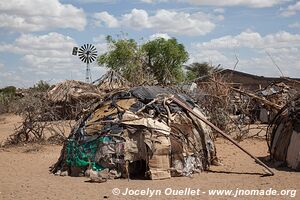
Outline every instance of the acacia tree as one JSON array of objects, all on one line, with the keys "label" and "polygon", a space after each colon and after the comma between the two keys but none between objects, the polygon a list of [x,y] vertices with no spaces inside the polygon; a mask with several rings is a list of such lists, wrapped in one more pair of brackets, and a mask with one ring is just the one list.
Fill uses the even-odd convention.
[{"label": "acacia tree", "polygon": [[193,80],[199,77],[208,75],[212,69],[214,68],[207,63],[208,62],[199,63],[195,62],[197,63],[193,63],[186,67],[187,70],[186,75],[187,79],[189,80]]},{"label": "acacia tree", "polygon": [[159,82],[160,83],[165,85],[166,84],[180,82],[184,80],[184,75],[183,71],[182,66],[188,59],[188,53],[183,45],[178,43],[175,38],[169,39],[167,40],[163,38],[159,38],[154,40],[149,41],[142,46],[142,50],[144,51],[146,57],[146,61],[152,72]]},{"label": "acacia tree", "polygon": [[140,46],[139,46],[135,40],[131,39],[126,39],[114,40],[108,35],[107,40],[109,46],[109,50],[107,53],[103,54],[98,57],[98,64],[103,65],[116,71],[117,71],[130,81],[137,83],[138,80],[147,80],[154,79],[161,84],[169,84],[179,82],[184,80],[184,74],[182,68],[183,63],[187,61],[188,55],[183,45],[178,43],[176,39],[171,39],[167,40],[160,38],[147,42]]},{"label": "acacia tree", "polygon": [[136,77],[141,70],[140,50],[135,40],[131,39],[126,39],[114,40],[111,36],[107,36],[106,39],[109,47],[109,51],[103,54],[98,57],[98,64],[103,66],[103,65],[114,70],[118,72],[127,79],[127,80],[132,81],[136,79]]}]

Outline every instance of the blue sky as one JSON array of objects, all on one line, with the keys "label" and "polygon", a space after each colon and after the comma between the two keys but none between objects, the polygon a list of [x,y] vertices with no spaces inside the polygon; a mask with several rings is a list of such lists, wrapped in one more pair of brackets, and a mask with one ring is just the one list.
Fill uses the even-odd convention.
[{"label": "blue sky", "polygon": [[[284,76],[295,77],[300,77],[300,1],[290,0],[163,0],[49,0],[11,0],[0,2],[0,87],[11,85],[22,87],[31,86],[39,80],[44,80],[53,83],[67,79],[84,80],[85,74],[85,65],[75,56],[71,55],[72,47],[90,43],[95,45],[99,53],[107,51],[105,36],[110,35],[116,38],[126,32],[128,38],[133,38],[141,43],[156,37],[177,38],[179,42],[184,44],[190,55],[188,63],[197,62],[207,62],[227,68],[233,68],[238,58],[239,62],[236,69],[244,72],[267,76],[282,76],[272,61],[270,56],[280,68]],[[103,67],[99,67],[95,62],[91,67],[93,80],[99,77],[107,70]]]}]

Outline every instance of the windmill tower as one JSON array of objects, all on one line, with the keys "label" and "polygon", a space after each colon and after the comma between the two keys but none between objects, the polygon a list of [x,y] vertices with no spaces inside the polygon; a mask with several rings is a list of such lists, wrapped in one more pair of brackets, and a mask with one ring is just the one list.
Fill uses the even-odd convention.
[{"label": "windmill tower", "polygon": [[91,83],[92,81],[90,66],[90,62],[91,63],[96,60],[97,55],[97,51],[95,47],[91,44],[85,44],[79,48],[79,50],[78,51],[78,47],[73,47],[73,50],[72,55],[77,55],[78,52],[79,59],[83,62],[86,63],[86,74],[85,79],[87,83]]}]

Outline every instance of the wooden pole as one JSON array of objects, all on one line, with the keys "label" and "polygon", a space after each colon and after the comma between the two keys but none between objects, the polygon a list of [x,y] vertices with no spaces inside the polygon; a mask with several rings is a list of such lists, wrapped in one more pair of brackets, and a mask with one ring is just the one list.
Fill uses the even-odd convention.
[{"label": "wooden pole", "polygon": [[208,125],[224,137],[240,149],[252,158],[262,166],[268,171],[268,175],[273,176],[274,174],[274,172],[265,164],[249,152],[243,148],[236,142],[231,138],[224,132],[209,121],[205,118],[204,118],[191,109],[188,105],[182,102],[175,97],[174,96],[170,98],[180,106],[187,110],[187,111],[191,113],[199,119]]},{"label": "wooden pole", "polygon": [[260,101],[266,105],[267,105],[271,107],[276,109],[277,110],[281,110],[282,108],[282,107],[268,100],[263,98],[251,93],[247,92],[231,87],[228,87],[232,90],[237,92],[248,96]]},{"label": "wooden pole", "polygon": [[[243,91],[239,89],[233,88],[235,87],[228,86],[230,89],[236,92],[246,95],[255,99],[271,107],[276,109],[277,110],[281,110],[283,107],[276,104],[268,100],[258,96],[249,92]],[[224,84],[216,81],[212,79],[209,79],[212,81],[221,85],[225,86]]]}]

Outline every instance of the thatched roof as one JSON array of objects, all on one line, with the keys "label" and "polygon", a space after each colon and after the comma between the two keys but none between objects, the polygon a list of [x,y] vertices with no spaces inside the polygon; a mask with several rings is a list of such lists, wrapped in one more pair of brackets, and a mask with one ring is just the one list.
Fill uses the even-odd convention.
[{"label": "thatched roof", "polygon": [[101,93],[97,86],[79,81],[71,80],[66,80],[66,81],[56,84],[48,93],[48,98],[52,101],[56,103],[59,102],[69,102],[88,99],[99,98]]},{"label": "thatched roof", "polygon": [[118,73],[113,70],[110,70],[100,78],[93,82],[94,85],[98,85],[96,86],[101,90],[106,91],[110,91],[118,89],[125,89],[130,87],[131,83],[124,78]]}]

